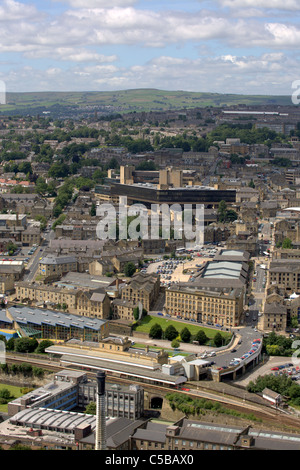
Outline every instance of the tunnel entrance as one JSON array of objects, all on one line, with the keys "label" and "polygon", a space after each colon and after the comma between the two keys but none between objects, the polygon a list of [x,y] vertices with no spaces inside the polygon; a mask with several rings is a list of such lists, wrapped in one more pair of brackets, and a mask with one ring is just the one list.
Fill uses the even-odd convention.
[{"label": "tunnel entrance", "polygon": [[163,398],[159,397],[153,397],[151,400],[151,409],[161,409],[163,404]]}]

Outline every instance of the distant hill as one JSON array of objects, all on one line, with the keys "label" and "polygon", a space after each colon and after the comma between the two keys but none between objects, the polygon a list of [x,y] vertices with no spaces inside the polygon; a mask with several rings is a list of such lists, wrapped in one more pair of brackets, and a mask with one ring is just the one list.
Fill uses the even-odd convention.
[{"label": "distant hill", "polygon": [[6,105],[0,105],[0,114],[7,114],[11,113],[30,114],[45,113],[49,112],[54,115],[73,112],[91,111],[97,108],[101,111],[114,112],[121,112],[162,111],[170,109],[183,109],[212,106],[215,107],[230,106],[242,104],[252,106],[259,105],[280,105],[284,106],[291,105],[291,100],[290,96],[241,95],[235,94],[202,93],[198,92],[172,91],[167,91],[152,89],[135,89],[109,92],[40,92],[18,93],[7,93],[6,101]]}]

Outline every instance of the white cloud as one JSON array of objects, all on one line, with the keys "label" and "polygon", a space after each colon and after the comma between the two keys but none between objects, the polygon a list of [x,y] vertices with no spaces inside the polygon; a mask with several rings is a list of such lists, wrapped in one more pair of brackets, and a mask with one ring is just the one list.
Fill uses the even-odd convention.
[{"label": "white cloud", "polygon": [[36,49],[32,49],[29,51],[24,53],[24,57],[31,59],[38,59],[46,57],[61,61],[74,62],[96,62],[94,63],[113,62],[119,58],[115,55],[106,56],[103,54],[99,54],[93,51],[83,48],[60,47],[54,48],[41,47]]},{"label": "white cloud", "polygon": [[[298,77],[298,63],[292,56],[298,52],[300,40],[300,26],[292,24],[293,14],[300,1],[290,0],[218,0],[219,5],[230,8],[230,15],[227,9],[184,11],[184,4],[176,10],[164,10],[166,3],[158,9],[151,8],[151,1],[141,4],[141,8],[135,7],[136,0],[62,0],[61,4],[67,5],[67,9],[55,8],[53,14],[43,12],[43,4],[33,0],[31,5],[12,0],[0,0],[0,52],[10,54],[10,62],[18,60],[24,67],[17,68],[12,65],[6,74],[8,87],[17,89],[18,84],[25,90],[89,90],[151,87],[165,89],[184,89],[196,91],[245,92],[247,87],[254,92],[271,91],[271,87],[277,90],[287,90],[291,81]],[[266,13],[263,8],[284,8],[288,11],[290,23],[286,21],[281,11],[277,13],[277,21],[265,18]],[[198,50],[200,57],[195,59]]]},{"label": "white cloud", "polygon": [[0,7],[0,22],[4,22],[24,20],[41,18],[41,14],[43,16],[33,5],[29,5],[18,2],[14,0],[2,0]]},{"label": "white cloud", "polygon": [[275,46],[286,47],[286,46],[298,48],[300,39],[300,29],[292,25],[289,25],[277,23],[267,23],[265,26],[266,30],[271,34],[273,38],[273,42]]},{"label": "white cloud", "polygon": [[[110,8],[114,6],[125,6],[125,7],[133,5],[138,2],[135,0],[82,0],[64,0],[73,8]],[[58,2],[63,2],[63,0],[53,0],[51,1]]]},{"label": "white cloud", "polygon": [[139,10],[132,7],[123,8],[115,7],[109,9],[97,8],[80,8],[73,10],[69,10],[53,18],[44,16],[38,19],[34,8],[24,9],[27,16],[19,20],[20,4],[11,0],[4,0],[11,5],[15,5],[17,20],[13,21],[12,8],[9,15],[11,22],[4,22],[1,26],[0,47],[1,52],[26,52],[29,59],[45,57],[54,58],[53,52],[57,51],[57,59],[62,60],[63,56],[59,51],[65,49],[66,59],[83,62],[88,60],[103,61],[103,54],[98,51],[94,52],[88,51],[89,47],[98,48],[111,45],[153,47],[160,48],[170,45],[176,45],[181,47],[187,44],[203,45],[204,41],[215,40],[222,40],[222,46],[247,47],[255,46],[262,47],[274,47],[283,46],[298,47],[299,41],[299,31],[296,26],[285,24],[257,21],[247,21],[241,18],[228,17],[215,12],[202,11],[191,13],[186,12]]},{"label": "white cloud", "polygon": [[300,5],[299,0],[219,0],[220,4],[225,7],[229,7],[233,9],[238,8],[264,8],[270,9],[293,10],[300,10]]},{"label": "white cloud", "polygon": [[121,67],[111,64],[87,65],[63,69],[59,67],[49,67],[44,71],[25,67],[11,71],[7,78],[12,91],[19,91],[20,83],[23,83],[23,91],[27,89],[33,89],[37,91],[47,90],[84,91],[88,89],[92,91],[106,91],[119,89],[142,88],[148,88],[226,93],[280,94],[289,94],[292,82],[298,77],[298,61],[287,56],[282,53],[269,53],[258,56],[237,56],[230,54],[214,57],[202,57],[194,60],[187,58],[178,58],[170,56],[159,56],[142,65],[137,63],[131,67]]}]

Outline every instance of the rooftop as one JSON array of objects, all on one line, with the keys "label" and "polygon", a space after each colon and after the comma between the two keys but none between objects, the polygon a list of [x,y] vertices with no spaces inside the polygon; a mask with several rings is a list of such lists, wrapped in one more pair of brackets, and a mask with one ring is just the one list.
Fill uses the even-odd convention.
[{"label": "rooftop", "polygon": [[12,316],[17,323],[28,323],[40,325],[43,324],[48,324],[52,326],[58,325],[68,327],[86,328],[95,330],[99,330],[105,322],[105,320],[70,314],[66,314],[62,312],[43,309],[25,307],[13,306],[8,309],[9,314]]}]

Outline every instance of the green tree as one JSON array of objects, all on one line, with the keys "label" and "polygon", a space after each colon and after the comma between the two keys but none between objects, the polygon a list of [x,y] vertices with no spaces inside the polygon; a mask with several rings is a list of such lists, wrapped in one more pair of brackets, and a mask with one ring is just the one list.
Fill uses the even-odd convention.
[{"label": "green tree", "polygon": [[157,323],[155,323],[151,328],[149,334],[150,337],[154,339],[161,339],[162,337],[163,331],[161,325]]},{"label": "green tree", "polygon": [[38,341],[34,338],[28,338],[24,337],[26,338],[17,338],[15,341],[15,351],[18,352],[27,352],[31,353],[32,352],[36,349],[38,345]]},{"label": "green tree", "polygon": [[58,162],[54,162],[56,163],[53,163],[48,172],[49,177],[56,178],[64,178],[68,176],[69,174],[69,167],[67,164]]},{"label": "green tree", "polygon": [[96,415],[96,404],[95,402],[91,402],[86,406],[85,410],[85,414]]},{"label": "green tree", "polygon": [[132,277],[136,270],[136,268],[133,262],[127,262],[124,268],[124,272],[126,277]]},{"label": "green tree", "polygon": [[47,194],[48,188],[48,186],[44,178],[40,177],[39,176],[36,182],[35,189],[36,193],[37,193],[43,196]]},{"label": "green tree", "polygon": [[177,338],[178,334],[178,332],[174,326],[173,325],[169,325],[166,329],[164,335],[167,340],[171,341],[176,338]]},{"label": "green tree", "polygon": [[185,327],[181,330],[180,334],[181,340],[185,343],[189,343],[191,338],[191,334],[190,330],[186,327]]},{"label": "green tree", "polygon": [[174,348],[179,348],[180,344],[180,343],[177,339],[173,339],[171,343],[171,347]]},{"label": "green tree", "polygon": [[96,205],[97,204],[93,203],[90,210],[90,214],[92,217],[96,216]]},{"label": "green tree", "polygon": [[201,346],[202,345],[205,344],[208,340],[208,338],[203,330],[199,330],[196,334],[194,338],[196,342],[197,340]]},{"label": "green tree", "polygon": [[45,349],[53,345],[53,342],[50,340],[49,340],[45,339],[47,340],[42,340],[38,345],[37,349],[36,350],[37,353],[45,353]]},{"label": "green tree", "polygon": [[274,344],[270,344],[266,346],[266,351],[269,356],[279,356],[281,355],[281,351],[279,345]]},{"label": "green tree", "polygon": [[223,222],[225,222],[226,218],[227,206],[225,201],[223,200],[221,200],[219,204],[218,211],[217,210],[218,221],[222,223]]},{"label": "green tree", "polygon": [[4,388],[0,389],[0,398],[4,400],[6,400],[7,403],[12,397],[11,396],[11,395],[10,391],[8,389]]},{"label": "green tree", "polygon": [[291,239],[287,238],[285,238],[282,243],[282,248],[285,249],[292,249],[292,243]]},{"label": "green tree", "polygon": [[222,335],[218,332],[217,332],[214,337],[214,343],[216,347],[218,347],[222,346],[223,342],[223,340]]},{"label": "green tree", "polygon": [[140,310],[139,312],[139,307],[135,307],[133,311],[133,314],[134,318],[136,321],[139,320]]}]

